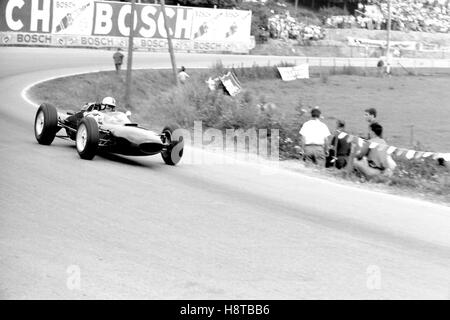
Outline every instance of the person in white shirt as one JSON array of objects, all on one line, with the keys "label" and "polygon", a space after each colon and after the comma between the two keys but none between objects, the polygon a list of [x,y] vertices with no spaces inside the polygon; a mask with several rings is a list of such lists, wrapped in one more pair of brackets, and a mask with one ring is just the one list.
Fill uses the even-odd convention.
[{"label": "person in white shirt", "polygon": [[302,140],[302,144],[304,152],[304,160],[308,162],[310,161],[321,166],[325,166],[325,160],[327,151],[329,148],[329,138],[331,134],[327,125],[323,123],[320,119],[321,111],[317,107],[313,109],[312,108],[311,113],[312,119],[304,123],[300,131],[299,132],[301,136]]},{"label": "person in white shirt", "polygon": [[180,72],[178,73],[178,77],[179,81],[183,84],[186,82],[187,78],[191,78],[190,77],[186,72],[185,70],[186,70],[184,66],[182,66]]}]

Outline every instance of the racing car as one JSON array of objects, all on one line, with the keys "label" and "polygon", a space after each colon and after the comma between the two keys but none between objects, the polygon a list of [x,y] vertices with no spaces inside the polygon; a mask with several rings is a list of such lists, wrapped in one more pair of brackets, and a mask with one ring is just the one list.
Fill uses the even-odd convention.
[{"label": "racing car", "polygon": [[[60,112],[53,105],[46,103],[41,104],[36,112],[34,130],[38,143],[44,145],[50,145],[55,137],[74,140],[78,154],[83,159],[92,160],[98,152],[102,151],[130,156],[142,156],[155,155],[160,153],[165,163],[169,165],[175,165],[180,161],[183,154],[184,143],[182,137],[172,139],[176,126],[166,126],[161,133],[157,133],[132,122],[129,117],[132,113],[115,111],[115,102],[113,98],[107,97],[100,103],[93,102],[85,104],[79,112]],[[108,98],[114,102],[114,108],[107,109],[104,102]],[[65,130],[65,135],[56,135],[61,130]]]}]

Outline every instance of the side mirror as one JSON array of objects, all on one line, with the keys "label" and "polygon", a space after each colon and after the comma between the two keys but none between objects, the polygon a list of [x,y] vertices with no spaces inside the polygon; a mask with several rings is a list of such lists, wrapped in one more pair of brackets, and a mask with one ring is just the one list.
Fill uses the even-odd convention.
[{"label": "side mirror", "polygon": [[126,111],[125,115],[128,117],[130,117],[132,113],[130,112],[132,111],[127,110],[129,111]]}]

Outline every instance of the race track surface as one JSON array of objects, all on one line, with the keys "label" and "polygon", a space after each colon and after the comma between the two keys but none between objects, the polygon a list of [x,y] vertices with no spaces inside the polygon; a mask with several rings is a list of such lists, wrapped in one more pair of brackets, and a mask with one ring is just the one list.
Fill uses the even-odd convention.
[{"label": "race track surface", "polygon": [[[160,157],[126,158],[117,156],[97,157],[91,162],[79,159],[73,143],[57,139],[50,147],[38,145],[33,132],[35,109],[21,97],[22,89],[37,81],[64,74],[112,69],[112,52],[66,49],[0,48],[0,299],[54,298],[58,299],[109,298],[178,299],[184,298],[249,299],[353,298],[360,299],[425,298],[450,299],[450,208],[425,202],[341,185],[279,169],[272,173],[262,170],[262,165],[245,163],[219,164],[206,163],[182,162],[176,167],[165,166]],[[177,55],[178,64],[189,68],[212,65],[220,56],[225,64],[276,63],[285,59],[269,57],[199,55]],[[136,67],[169,67],[168,54],[137,53],[135,59]]]}]

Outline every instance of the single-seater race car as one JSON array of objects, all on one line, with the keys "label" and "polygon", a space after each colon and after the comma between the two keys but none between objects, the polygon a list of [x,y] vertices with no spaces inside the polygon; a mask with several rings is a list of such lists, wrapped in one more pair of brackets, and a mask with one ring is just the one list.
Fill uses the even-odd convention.
[{"label": "single-seater race car", "polygon": [[[36,113],[34,129],[37,141],[43,145],[50,145],[56,137],[74,140],[76,144],[77,152],[82,159],[92,160],[97,152],[101,151],[131,156],[146,156],[160,153],[165,163],[169,165],[175,165],[180,161],[183,154],[184,143],[182,137],[171,139],[176,128],[172,126],[165,127],[160,134],[131,122],[129,118],[130,112],[126,113],[115,111],[115,100],[111,98],[114,103],[113,108],[107,108],[103,103],[87,103],[77,112],[59,112],[53,105],[46,103],[41,104]],[[61,129],[65,130],[66,135],[61,136],[57,134]]]}]

